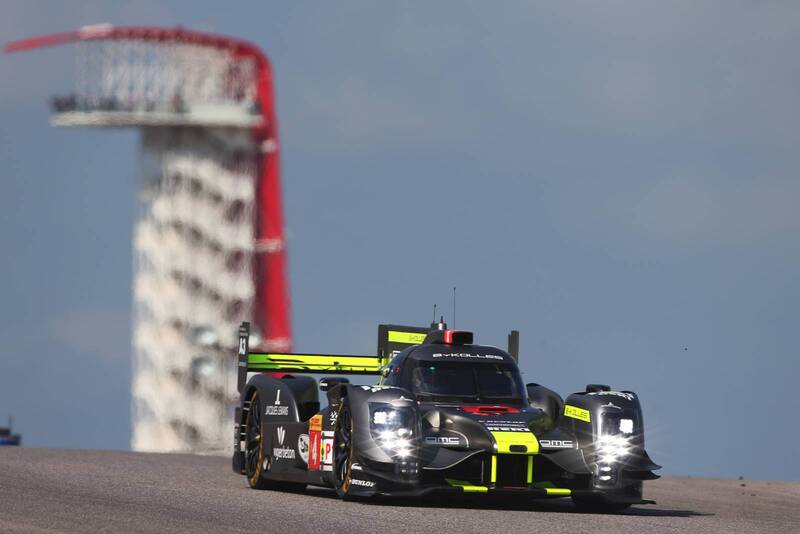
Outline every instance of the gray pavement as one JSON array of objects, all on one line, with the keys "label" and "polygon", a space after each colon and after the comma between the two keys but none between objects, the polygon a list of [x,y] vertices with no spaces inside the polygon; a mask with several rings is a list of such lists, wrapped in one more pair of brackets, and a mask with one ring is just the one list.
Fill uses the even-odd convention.
[{"label": "gray pavement", "polygon": [[33,449],[0,447],[0,532],[281,532],[479,532],[483,534],[523,532],[800,532],[800,482],[740,481],[669,477],[647,483],[644,496],[657,500],[659,504],[635,507],[622,514],[608,515],[577,513],[567,499],[518,504],[455,501],[427,505],[423,502],[341,503],[329,490],[311,489],[302,494],[249,490],[243,477],[233,474],[228,458],[204,456],[77,450]]}]

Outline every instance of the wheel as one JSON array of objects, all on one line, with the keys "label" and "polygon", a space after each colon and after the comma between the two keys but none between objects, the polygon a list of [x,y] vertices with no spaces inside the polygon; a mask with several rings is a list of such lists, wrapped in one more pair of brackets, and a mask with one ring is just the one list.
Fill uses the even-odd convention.
[{"label": "wheel", "polygon": [[334,486],[338,496],[343,499],[347,500],[349,496],[350,483],[352,478],[352,472],[353,450],[354,445],[353,438],[353,423],[349,406],[346,400],[342,400],[338,410],[338,414],[334,428],[333,458],[334,478]]},{"label": "wheel", "polygon": [[623,511],[630,507],[630,504],[622,503],[613,503],[607,502],[601,499],[586,497],[580,497],[572,496],[572,500],[576,507],[582,512],[601,513],[614,513]]},{"label": "wheel", "polygon": [[264,477],[270,473],[273,459],[270,453],[269,438],[263,428],[258,392],[254,391],[250,398],[250,408],[246,416],[245,453],[245,472],[251,489],[264,490],[268,489],[275,490],[302,491],[307,487],[305,483],[290,482],[270,480]]},{"label": "wheel", "polygon": [[262,476],[265,470],[268,470],[270,460],[265,454],[265,445],[263,437],[263,430],[261,424],[261,413],[258,393],[255,390],[250,397],[250,407],[247,413],[245,425],[245,473],[251,488],[261,490],[270,488],[271,484],[266,480]]}]

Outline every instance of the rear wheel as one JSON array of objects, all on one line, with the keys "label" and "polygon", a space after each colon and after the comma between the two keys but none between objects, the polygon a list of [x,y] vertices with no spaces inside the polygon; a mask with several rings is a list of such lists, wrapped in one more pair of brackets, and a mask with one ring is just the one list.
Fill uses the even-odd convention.
[{"label": "rear wheel", "polygon": [[347,401],[343,399],[340,405],[334,429],[333,457],[334,481],[334,486],[338,496],[344,499],[348,499],[352,475],[353,449],[354,445],[353,440],[353,424],[350,410]]},{"label": "rear wheel", "polygon": [[245,422],[246,433],[245,437],[246,441],[244,454],[245,460],[245,473],[251,488],[261,490],[269,489],[274,490],[301,491],[307,487],[305,483],[270,480],[266,478],[271,471],[273,459],[270,453],[269,435],[264,429],[262,422],[262,416],[258,394],[255,390],[250,397],[250,405]]},{"label": "rear wheel", "polygon": [[246,431],[245,436],[245,473],[251,488],[261,490],[270,488],[269,481],[265,480],[262,475],[269,470],[269,460],[265,452],[264,434],[261,423],[261,414],[259,396],[255,390],[250,397],[250,402],[245,424]]}]

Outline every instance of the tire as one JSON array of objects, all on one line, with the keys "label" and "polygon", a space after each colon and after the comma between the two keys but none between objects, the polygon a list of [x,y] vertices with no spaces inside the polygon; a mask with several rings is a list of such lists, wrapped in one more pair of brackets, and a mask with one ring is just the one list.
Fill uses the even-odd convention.
[{"label": "tire", "polygon": [[580,497],[572,496],[572,500],[579,511],[590,513],[616,513],[624,511],[632,505],[623,503],[615,503],[607,502],[601,499],[585,497]]},{"label": "tire", "polygon": [[272,484],[263,477],[265,471],[269,471],[270,460],[265,453],[265,441],[261,418],[260,399],[257,391],[253,391],[250,397],[250,407],[247,413],[245,424],[245,437],[244,468],[246,477],[251,488],[259,490],[271,489]]},{"label": "tire", "polygon": [[354,448],[352,415],[347,400],[343,399],[340,404],[334,429],[333,455],[334,487],[338,496],[345,501],[352,498],[349,493],[352,476],[352,468]]},{"label": "tire", "polygon": [[245,474],[252,489],[261,490],[303,491],[306,487],[305,483],[290,482],[270,480],[264,477],[269,475],[273,460],[270,454],[269,439],[263,427],[258,391],[254,391],[250,398],[250,405],[245,422],[246,428],[244,459]]}]

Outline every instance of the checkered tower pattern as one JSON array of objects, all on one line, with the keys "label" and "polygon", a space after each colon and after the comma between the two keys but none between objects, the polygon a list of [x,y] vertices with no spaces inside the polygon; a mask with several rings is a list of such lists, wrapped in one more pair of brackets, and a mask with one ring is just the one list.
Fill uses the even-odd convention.
[{"label": "checkered tower pattern", "polygon": [[134,228],[132,446],[137,451],[226,451],[231,445],[229,427],[236,396],[236,330],[242,320],[254,321],[251,345],[271,351],[291,351],[290,315],[279,170],[279,149],[271,70],[267,57],[254,45],[240,40],[175,28],[137,28],[97,25],[75,31],[17,41],[6,46],[7,53],[75,42],[76,48],[75,85],[73,92],[52,98],[53,125],[67,127],[132,127],[140,130],[140,180],[137,217]]}]

